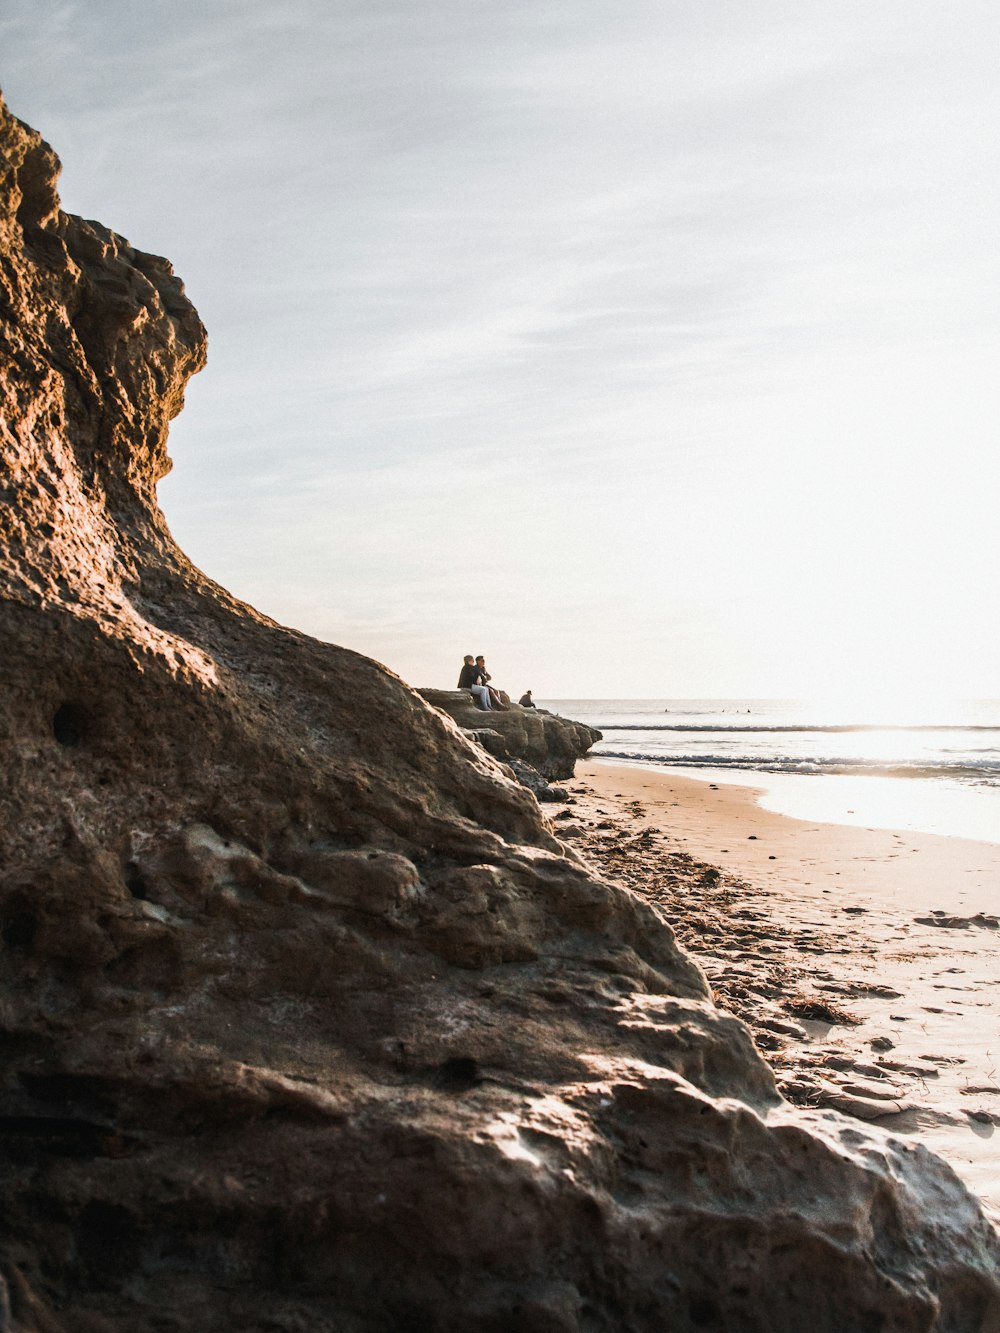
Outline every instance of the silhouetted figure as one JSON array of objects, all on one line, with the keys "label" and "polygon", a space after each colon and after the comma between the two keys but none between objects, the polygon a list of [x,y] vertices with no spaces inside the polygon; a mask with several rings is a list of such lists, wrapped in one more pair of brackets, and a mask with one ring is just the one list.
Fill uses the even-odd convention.
[{"label": "silhouetted figure", "polygon": [[477,701],[479,709],[492,711],[490,693],[483,678],[484,674],[475,663],[472,655],[465,655],[461,670],[457,688],[468,690]]},{"label": "silhouetted figure", "polygon": [[520,706],[527,708],[536,708],[535,702],[533,702],[531,689],[529,689],[522,695],[519,701]]},{"label": "silhouetted figure", "polygon": [[480,655],[475,658],[475,664],[481,675],[483,682],[488,687],[493,709],[501,711],[507,711],[508,706],[504,703],[499,690],[489,685],[489,681],[493,678],[486,669],[484,656]]}]

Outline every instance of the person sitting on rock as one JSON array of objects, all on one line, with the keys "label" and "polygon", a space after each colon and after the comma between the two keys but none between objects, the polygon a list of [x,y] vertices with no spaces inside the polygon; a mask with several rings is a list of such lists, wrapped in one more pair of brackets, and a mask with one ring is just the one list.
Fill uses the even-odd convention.
[{"label": "person sitting on rock", "polygon": [[472,655],[465,655],[459,679],[457,688],[469,691],[477,702],[480,709],[491,711],[492,707],[489,691],[483,678],[483,673],[475,663]]},{"label": "person sitting on rock", "polygon": [[494,709],[501,711],[507,711],[508,705],[504,703],[501,693],[498,689],[488,685],[492,677],[486,669],[484,656],[480,655],[475,658],[475,664],[481,675],[483,682],[487,685]]},{"label": "person sitting on rock", "polygon": [[527,689],[518,702],[521,707],[534,709],[536,706],[532,698],[532,693],[530,689]]}]

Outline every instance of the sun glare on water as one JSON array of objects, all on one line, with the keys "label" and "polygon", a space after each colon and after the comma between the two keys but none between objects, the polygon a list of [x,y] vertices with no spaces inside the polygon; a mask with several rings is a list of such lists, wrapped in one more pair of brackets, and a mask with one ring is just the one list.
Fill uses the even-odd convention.
[{"label": "sun glare on water", "polygon": [[903,779],[861,776],[827,776],[820,782],[794,775],[767,775],[759,802],[762,808],[800,820],[936,834],[981,842],[1000,843],[1000,794],[995,790],[971,790],[954,784],[918,779]]},{"label": "sun glare on water", "polygon": [[895,727],[948,725],[962,722],[970,712],[971,704],[942,694],[934,695],[904,687],[861,692],[847,691],[841,694],[830,692],[817,702],[807,706],[814,718],[860,726],[890,726]]}]

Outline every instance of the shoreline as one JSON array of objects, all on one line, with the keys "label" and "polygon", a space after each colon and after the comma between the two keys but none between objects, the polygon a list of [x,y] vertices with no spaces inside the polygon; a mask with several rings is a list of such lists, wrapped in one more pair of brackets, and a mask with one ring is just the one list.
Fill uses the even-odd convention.
[{"label": "shoreline", "polygon": [[[621,763],[597,758],[578,762],[577,775],[606,789],[613,776],[633,800],[639,794],[651,810],[668,819],[670,828],[692,854],[745,877],[755,877],[780,890],[790,885],[812,893],[838,889],[849,879],[855,893],[955,914],[1000,913],[1000,843],[907,829],[843,823],[817,817],[804,820],[762,802],[770,790],[768,781],[739,783],[704,770],[704,777],[660,766]],[[908,864],[914,854],[922,860]]]},{"label": "shoreline", "polygon": [[799,1105],[843,1111],[925,1144],[944,1157],[1000,1221],[1000,920],[1000,846],[941,835],[799,820],[758,805],[759,788],[678,775],[675,771],[590,759],[579,763],[568,804],[554,809],[556,829],[604,875],[657,902],[706,974],[718,1003],[747,1021],[786,1098]]},{"label": "shoreline", "polygon": [[705,765],[690,766],[671,763],[668,757],[644,759],[597,752],[588,757],[603,764],[668,774],[679,779],[750,789],[757,795],[759,806],[789,818],[852,827],[873,827],[908,833],[922,833],[1000,845],[1000,786],[968,786],[945,776],[926,777],[900,773],[830,772],[803,773]]}]

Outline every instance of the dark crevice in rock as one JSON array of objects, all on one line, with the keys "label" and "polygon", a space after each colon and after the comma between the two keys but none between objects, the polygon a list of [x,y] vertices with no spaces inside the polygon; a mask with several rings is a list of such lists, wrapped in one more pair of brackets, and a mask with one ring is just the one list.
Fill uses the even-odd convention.
[{"label": "dark crevice in rock", "polygon": [[124,871],[125,885],[132,897],[142,901],[149,900],[149,887],[138,866],[133,862],[127,862]]},{"label": "dark crevice in rock", "polygon": [[110,1126],[72,1117],[52,1117],[21,1115],[0,1116],[0,1143],[7,1143],[8,1150],[21,1155],[30,1148],[37,1152],[50,1153],[56,1156],[91,1158],[109,1154],[109,1141],[115,1139],[115,1130]]},{"label": "dark crevice in rock", "polygon": [[70,748],[81,745],[87,738],[91,730],[91,718],[89,712],[80,705],[72,703],[63,703],[53,716],[52,727],[53,736],[59,745]]},{"label": "dark crevice in rock", "polygon": [[36,936],[39,923],[37,914],[32,908],[26,905],[23,899],[15,898],[4,905],[0,935],[4,942],[10,949],[20,952],[30,952]]},{"label": "dark crevice in rock", "polygon": [[477,1062],[469,1057],[454,1057],[443,1063],[434,1071],[431,1080],[433,1086],[443,1092],[460,1093],[467,1091],[479,1085],[483,1081]]}]

